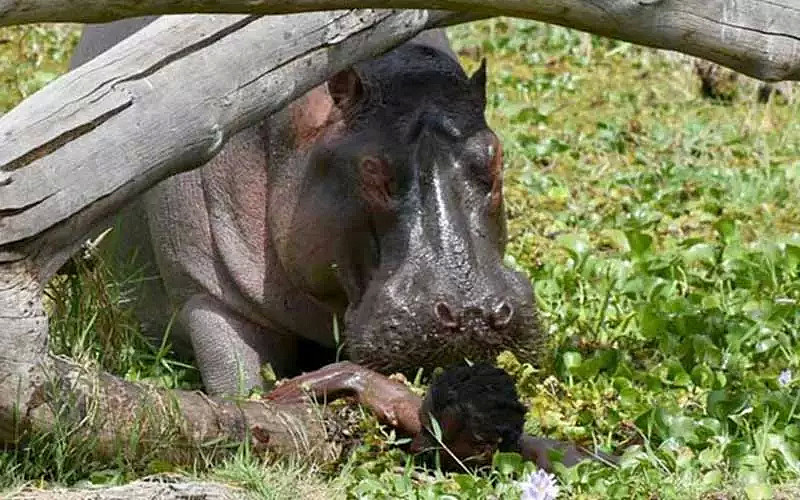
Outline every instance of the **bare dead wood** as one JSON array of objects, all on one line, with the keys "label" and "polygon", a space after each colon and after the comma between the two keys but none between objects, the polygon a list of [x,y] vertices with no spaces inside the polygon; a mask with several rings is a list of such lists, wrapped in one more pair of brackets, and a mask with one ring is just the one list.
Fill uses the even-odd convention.
[{"label": "bare dead wood", "polygon": [[[0,266],[0,335],[4,346],[0,360],[0,442],[15,443],[33,433],[46,433],[58,424],[73,428],[75,432],[92,440],[97,454],[102,457],[135,459],[142,456],[158,457],[176,463],[191,463],[201,457],[209,458],[228,453],[243,442],[250,442],[255,450],[283,455],[307,456],[325,461],[337,458],[338,445],[327,440],[326,426],[318,409],[305,405],[277,405],[259,401],[238,401],[207,397],[199,392],[173,391],[129,383],[107,374],[47,355],[46,349],[47,319],[40,300],[41,294],[30,267],[24,261]],[[136,436],[134,447],[130,436]]]},{"label": "bare dead wood", "polygon": [[41,382],[33,386],[27,413],[19,421],[20,429],[38,432],[47,431],[57,419],[66,419],[67,424],[81,422],[76,431],[96,439],[95,449],[100,456],[115,457],[121,454],[132,461],[142,456],[156,456],[173,463],[190,464],[202,456],[208,459],[232,453],[243,443],[249,443],[256,452],[271,452],[285,456],[294,455],[307,456],[325,461],[337,458],[338,446],[326,440],[326,429],[319,409],[308,405],[277,405],[262,401],[239,401],[211,398],[199,392],[174,391],[130,383],[93,369],[81,368],[66,360],[55,358],[44,368]]},{"label": "bare dead wood", "polygon": [[[216,153],[233,133],[260,120],[341,69],[408,39],[445,17],[417,11],[349,11],[269,18],[250,16],[180,16],[161,19],[97,58],[61,78],[0,118],[0,345],[0,442],[15,443],[33,433],[49,431],[60,421],[95,440],[98,454],[109,457],[124,452],[187,462],[228,450],[227,445],[249,440],[258,450],[327,460],[337,456],[338,445],[327,441],[325,422],[311,407],[210,399],[199,393],[161,390],[132,383],[47,355],[47,319],[41,299],[42,285],[94,228],[135,196],[171,174],[202,165]],[[130,450],[130,436],[136,436],[137,446]]]},{"label": "bare dead wood", "polygon": [[[716,62],[753,77],[769,81],[800,79],[800,5],[794,0],[499,0],[489,2],[479,0],[393,0],[390,6],[394,8],[435,9],[468,12],[473,15],[488,16],[502,15],[533,19],[574,28],[647,46],[674,50]],[[110,2],[95,0],[0,0],[0,25],[50,21],[71,22],[104,22],[127,17],[158,14],[193,13],[233,13],[278,14],[353,8],[384,8],[387,3],[371,0],[154,0],[145,1],[117,0]]]}]

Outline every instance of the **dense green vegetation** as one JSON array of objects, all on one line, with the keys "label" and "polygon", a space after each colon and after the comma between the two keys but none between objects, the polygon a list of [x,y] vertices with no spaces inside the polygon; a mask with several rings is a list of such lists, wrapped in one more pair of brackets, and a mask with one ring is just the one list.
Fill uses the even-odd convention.
[{"label": "dense green vegetation", "polygon": [[[799,103],[789,98],[758,105],[746,84],[730,102],[703,100],[689,65],[658,52],[537,23],[499,19],[451,28],[451,39],[470,71],[486,56],[489,63],[489,121],[502,137],[506,154],[506,195],[511,237],[508,260],[533,278],[549,349],[536,366],[503,355],[497,362],[514,375],[529,410],[528,432],[603,446],[625,454],[619,469],[587,464],[557,474],[564,498],[771,498],[792,495],[800,472],[800,306],[800,122]],[[499,456],[494,470],[479,474],[420,474],[391,443],[393,436],[366,418],[366,440],[335,475],[284,463],[266,464],[244,451],[235,460],[208,470],[193,471],[245,485],[264,498],[364,496],[370,498],[514,498],[519,492],[513,482],[530,469],[513,456]],[[144,342],[125,304],[138,279],[136,273],[116,278],[100,263],[50,285],[54,350],[100,365],[128,378],[184,388],[197,385],[197,371],[173,361]],[[0,453],[0,487],[10,487],[23,481],[80,482],[117,482],[168,467],[162,463],[95,463],[88,444],[65,431],[35,439],[24,449]],[[76,33],[71,28],[0,28],[0,111],[6,110],[63,71]]]}]

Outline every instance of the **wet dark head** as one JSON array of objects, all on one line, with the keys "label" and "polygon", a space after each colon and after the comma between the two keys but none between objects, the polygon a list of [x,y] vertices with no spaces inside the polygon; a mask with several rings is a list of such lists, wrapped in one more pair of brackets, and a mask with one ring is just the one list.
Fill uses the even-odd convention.
[{"label": "wet dark head", "polygon": [[334,254],[331,295],[342,289],[346,295],[346,347],[352,360],[383,372],[416,370],[461,362],[466,358],[475,361],[491,359],[506,348],[526,357],[534,352],[540,340],[530,283],[524,276],[503,266],[503,258],[507,235],[502,193],[502,146],[485,121],[485,64],[470,78],[452,57],[431,47],[408,44],[337,75],[327,83],[341,120],[336,133],[314,146],[309,161],[325,172],[324,189],[304,195],[325,197],[315,202],[320,207],[337,207],[323,222],[330,240],[327,249]]},{"label": "wet dark head", "polygon": [[[523,428],[526,409],[520,402],[512,379],[506,372],[487,364],[476,364],[472,366],[458,366],[445,370],[430,386],[420,410],[420,419],[425,429],[415,438],[411,450],[417,452],[440,447],[434,437],[432,419],[437,422],[441,430],[441,440],[461,462],[485,463],[490,460],[495,451],[517,451]],[[439,454],[446,463],[450,454]]]}]

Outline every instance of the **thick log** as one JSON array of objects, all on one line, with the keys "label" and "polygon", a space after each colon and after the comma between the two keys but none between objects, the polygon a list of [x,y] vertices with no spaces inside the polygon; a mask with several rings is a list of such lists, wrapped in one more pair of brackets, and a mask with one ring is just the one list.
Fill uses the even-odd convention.
[{"label": "thick log", "polygon": [[[230,449],[223,445],[250,440],[257,450],[328,460],[337,455],[338,445],[327,442],[326,423],[310,406],[212,399],[198,393],[162,390],[132,383],[47,355],[47,319],[41,299],[42,285],[94,228],[135,196],[171,174],[200,166],[213,157],[232,134],[260,120],[323,81],[333,73],[406,40],[445,17],[422,11],[350,11],[267,18],[251,16],[179,16],[162,19],[32,96],[0,119],[0,345],[0,442],[15,443],[31,434],[65,424],[94,439],[98,455],[112,457],[123,451],[185,463]],[[139,446],[125,451],[134,435]]]},{"label": "thick log", "polygon": [[[24,261],[0,265],[0,337],[4,345],[0,359],[0,442],[15,443],[33,433],[46,432],[57,424],[71,426],[78,432],[93,439],[98,456],[114,459],[121,453],[129,459],[144,456],[158,457],[176,463],[189,464],[201,457],[210,458],[221,453],[228,453],[243,441],[249,441],[256,450],[286,455],[309,456],[324,462],[337,457],[338,445],[327,440],[326,426],[318,409],[303,405],[279,405],[258,401],[238,401],[207,397],[199,392],[173,391],[129,383],[91,368],[81,367],[64,359],[48,356],[46,351],[47,319],[41,303],[39,286],[29,265]],[[137,436],[133,448],[131,436]]]},{"label": "thick log", "polygon": [[[647,46],[679,51],[718,63],[753,77],[769,81],[800,79],[800,5],[794,0],[497,0],[490,2],[479,0],[392,0],[391,8],[436,9],[468,12],[474,15],[489,16],[505,15],[533,19],[574,28]],[[103,22],[142,15],[188,13],[232,13],[277,14],[352,8],[384,8],[387,2],[368,0],[151,0],[144,1],[118,0],[111,2],[96,0],[0,0],[0,25],[50,21],[73,22]]]},{"label": "thick log", "polygon": [[201,457],[208,459],[233,451],[241,442],[249,442],[255,450],[286,455],[307,456],[324,462],[336,458],[340,447],[327,439],[326,425],[318,409],[303,404],[281,405],[260,401],[239,401],[208,397],[199,392],[173,391],[129,383],[91,368],[81,367],[63,359],[48,356],[46,352],[47,319],[41,305],[40,294],[32,274],[18,262],[0,267],[0,333],[4,343],[0,366],[0,442],[15,443],[32,433],[43,433],[58,425],[70,426],[83,436],[93,439],[95,454],[112,460],[120,454],[131,460],[142,456],[159,457],[174,463],[189,464]]},{"label": "thick log", "polygon": [[132,384],[90,368],[81,368],[66,360],[54,358],[46,365],[39,365],[44,377],[31,387],[32,395],[25,417],[20,419],[18,430],[45,432],[60,418],[67,424],[81,423],[75,430],[95,440],[94,450],[99,456],[113,458],[120,454],[132,461],[144,456],[156,456],[175,464],[191,464],[201,457],[210,460],[235,452],[243,442],[249,443],[255,452],[270,452],[285,456],[294,455],[325,461],[338,458],[338,444],[327,440],[326,429],[320,409],[305,404],[277,405],[262,401],[240,401],[211,398],[200,392],[166,390],[144,385]]}]

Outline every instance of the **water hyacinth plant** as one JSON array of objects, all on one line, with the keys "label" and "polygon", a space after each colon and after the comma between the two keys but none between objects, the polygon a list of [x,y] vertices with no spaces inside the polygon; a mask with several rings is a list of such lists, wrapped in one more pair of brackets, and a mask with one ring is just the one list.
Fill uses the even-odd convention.
[{"label": "water hyacinth plant", "polygon": [[521,500],[554,500],[558,497],[559,489],[555,476],[540,469],[526,476],[525,480],[520,482],[519,485],[522,490]]}]

